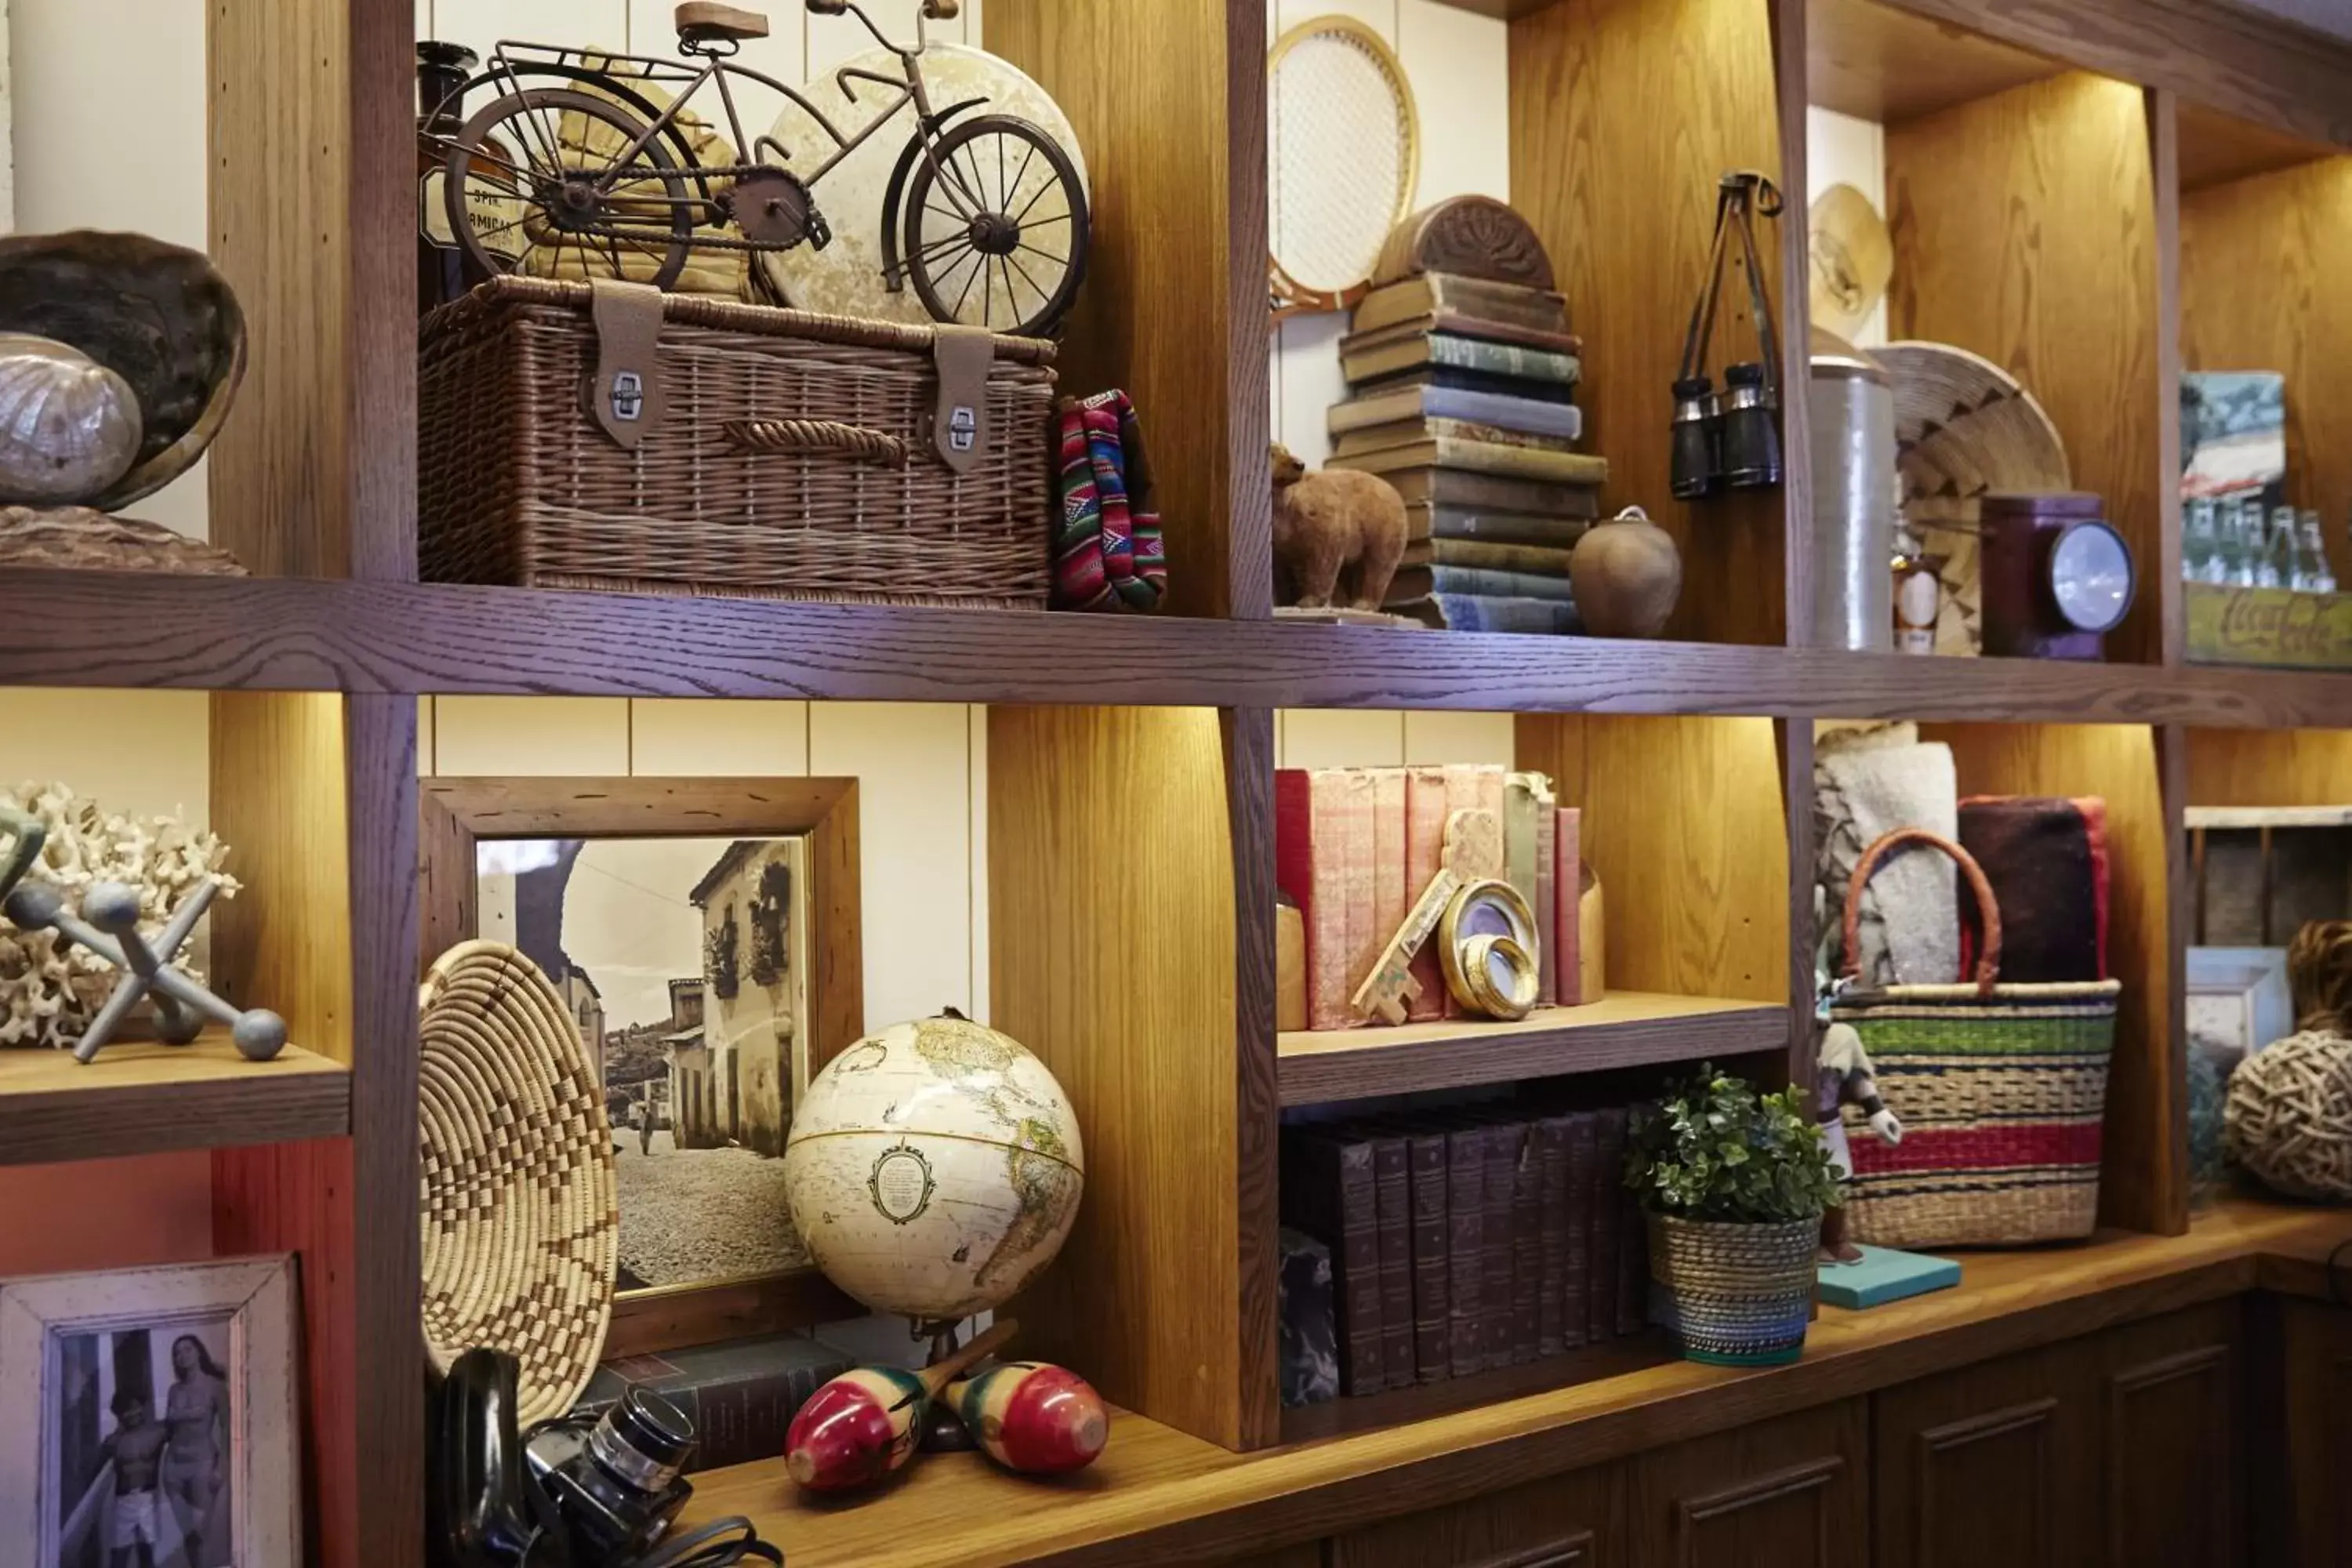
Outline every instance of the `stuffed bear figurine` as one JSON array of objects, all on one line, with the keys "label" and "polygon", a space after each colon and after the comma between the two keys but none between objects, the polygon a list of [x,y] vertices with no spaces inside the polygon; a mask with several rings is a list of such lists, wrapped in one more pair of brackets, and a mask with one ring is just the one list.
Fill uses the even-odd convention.
[{"label": "stuffed bear figurine", "polygon": [[1273,549],[1280,577],[1287,579],[1290,603],[1303,608],[1329,608],[1338,597],[1343,567],[1351,567],[1346,606],[1372,612],[1381,609],[1406,544],[1407,522],[1403,501],[1395,489],[1378,476],[1345,469],[1326,469],[1308,475],[1302,462],[1278,443],[1272,447]]}]

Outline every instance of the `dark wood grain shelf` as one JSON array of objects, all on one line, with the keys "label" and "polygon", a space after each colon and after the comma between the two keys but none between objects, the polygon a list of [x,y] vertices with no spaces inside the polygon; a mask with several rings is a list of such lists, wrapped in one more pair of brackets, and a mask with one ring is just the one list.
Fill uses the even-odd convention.
[{"label": "dark wood grain shelf", "polygon": [[63,1050],[31,1048],[0,1050],[0,1165],[68,1161],[341,1136],[351,1131],[351,1074],[336,1061],[291,1045],[268,1063],[250,1063],[238,1054],[224,1031],[209,1031],[192,1045],[179,1048],[148,1041],[111,1045],[86,1066]]},{"label": "dark wood grain shelf", "polygon": [[1266,622],[697,599],[318,579],[173,578],[135,573],[0,573],[0,685],[646,697],[727,697],[1070,705],[1501,710],[2008,721],[2178,723],[2218,729],[2352,725],[2352,676],[2017,659],[1924,659],[1823,649],[1431,632]]},{"label": "dark wood grain shelf", "polygon": [[1286,1409],[1282,1414],[1282,1439],[1285,1444],[1309,1442],[1380,1430],[1587,1383],[1623,1376],[1677,1362],[1662,1331],[1646,1331],[1574,1349],[1562,1354],[1432,1384]]},{"label": "dark wood grain shelf", "polygon": [[1333,1031],[1286,1031],[1277,1037],[1279,1098],[1285,1107],[1786,1049],[1790,1014],[1783,1005],[1618,990],[1580,1007],[1543,1009],[1521,1022],[1460,1021]]}]

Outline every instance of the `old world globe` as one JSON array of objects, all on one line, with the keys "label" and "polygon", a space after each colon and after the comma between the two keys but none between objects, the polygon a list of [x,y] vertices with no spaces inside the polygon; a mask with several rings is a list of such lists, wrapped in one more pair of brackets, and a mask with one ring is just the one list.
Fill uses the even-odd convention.
[{"label": "old world globe", "polygon": [[1021,1289],[1055,1257],[1075,1219],[1084,1183],[1083,1147],[1070,1101],[1042,1061],[1010,1037],[955,1016],[901,1024],[856,1042],[814,1077],[796,1110],[784,1152],[787,1195],[794,1224],[824,1274],[844,1291],[873,1309],[928,1321],[956,1320],[998,1305]]}]

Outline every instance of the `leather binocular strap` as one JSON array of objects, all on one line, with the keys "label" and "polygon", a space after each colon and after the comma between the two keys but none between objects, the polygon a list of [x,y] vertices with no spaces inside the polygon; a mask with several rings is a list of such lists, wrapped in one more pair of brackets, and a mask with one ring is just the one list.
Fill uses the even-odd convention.
[{"label": "leather binocular strap", "polygon": [[1765,292],[1753,226],[1755,214],[1777,217],[1784,208],[1778,184],[1757,171],[1734,171],[1722,175],[1718,184],[1718,202],[1709,257],[1707,276],[1686,332],[1677,380],[1688,380],[1704,373],[1719,295],[1727,233],[1736,227],[1742,249],[1753,317],[1756,321],[1767,386],[1777,395],[1780,384],[1777,335],[1768,297]]}]

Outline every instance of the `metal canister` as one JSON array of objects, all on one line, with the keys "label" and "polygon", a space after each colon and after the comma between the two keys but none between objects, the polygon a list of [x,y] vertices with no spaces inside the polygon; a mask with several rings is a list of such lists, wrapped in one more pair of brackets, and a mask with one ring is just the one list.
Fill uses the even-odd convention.
[{"label": "metal canister", "polygon": [[1886,370],[1868,354],[1817,331],[1811,358],[1809,405],[1812,481],[1813,644],[1858,650],[1887,651],[1892,647],[1892,575],[1894,513],[1897,502],[1894,399]]}]

